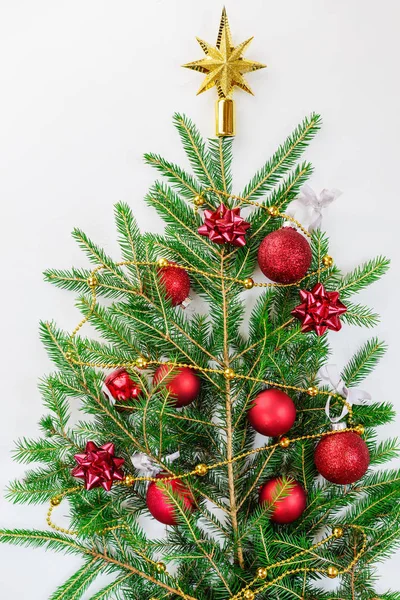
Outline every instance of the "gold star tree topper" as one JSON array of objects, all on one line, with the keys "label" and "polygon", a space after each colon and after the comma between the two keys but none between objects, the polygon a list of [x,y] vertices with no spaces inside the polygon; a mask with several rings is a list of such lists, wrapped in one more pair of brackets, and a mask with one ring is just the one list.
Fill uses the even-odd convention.
[{"label": "gold star tree topper", "polygon": [[205,74],[206,76],[197,94],[199,94],[215,86],[218,93],[218,99],[216,107],[216,133],[220,136],[231,136],[235,134],[235,119],[232,95],[234,88],[238,87],[251,94],[253,93],[243,74],[264,68],[264,64],[246,59],[242,56],[252,41],[252,37],[235,47],[233,44],[228,20],[225,7],[222,14],[217,40],[215,47],[198,38],[197,39],[206,56],[202,59],[183,65],[185,67]]}]

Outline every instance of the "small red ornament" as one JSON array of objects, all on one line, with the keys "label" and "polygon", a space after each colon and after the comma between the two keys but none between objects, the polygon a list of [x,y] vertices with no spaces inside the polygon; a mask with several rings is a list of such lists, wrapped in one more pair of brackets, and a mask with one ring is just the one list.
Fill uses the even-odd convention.
[{"label": "small red ornament", "polygon": [[124,410],[123,404],[128,404],[131,400],[135,400],[141,395],[141,389],[132,379],[129,374],[125,369],[121,368],[109,374],[105,380],[104,385],[105,389],[104,391],[108,396],[108,394],[117,402],[116,406],[117,410]]},{"label": "small red ornament", "polygon": [[341,432],[325,436],[320,440],[316,447],[314,455],[314,460],[317,470],[324,478],[333,483],[344,485],[353,483],[360,479],[366,472],[369,466],[370,460],[368,448],[364,440],[356,432],[350,431],[348,432]]},{"label": "small red ornament", "polygon": [[[177,509],[164,489],[156,482],[152,482],[149,486],[147,491],[146,502],[148,508],[153,517],[160,522],[166,525],[177,525]],[[183,502],[186,509],[192,512],[195,510],[195,501],[189,489],[184,486],[181,480],[176,479],[162,482],[163,486],[170,487],[172,492],[180,497]],[[164,477],[167,475],[159,473],[156,478]]]},{"label": "small red ornament", "polygon": [[300,290],[300,296],[302,303],[292,311],[292,315],[302,321],[302,332],[308,332],[314,330],[318,336],[322,335],[329,329],[335,331],[339,331],[342,326],[339,317],[347,311],[346,306],[340,301],[338,292],[327,292],[322,283],[317,283],[311,291],[304,290]]},{"label": "small red ornament", "polygon": [[285,482],[281,476],[268,481],[261,487],[259,500],[260,504],[267,503],[270,505],[273,504],[274,508],[271,516],[271,520],[276,523],[283,524],[292,523],[300,517],[306,508],[306,493],[302,485],[293,479],[289,479],[290,485],[289,489],[285,489],[285,497],[280,500],[275,500]]},{"label": "small red ornament", "polygon": [[218,244],[230,243],[236,246],[244,246],[246,242],[245,239],[246,230],[250,227],[250,223],[246,222],[240,215],[240,207],[229,209],[222,202],[216,211],[204,210],[204,224],[198,228],[198,234],[209,237],[210,240]]},{"label": "small red ornament", "polygon": [[189,367],[174,367],[170,365],[160,365],[155,372],[153,380],[154,385],[158,385],[163,384],[168,390],[171,396],[176,399],[175,404],[177,408],[188,405],[196,399],[200,392],[201,384],[200,378]]},{"label": "small red ornament", "polygon": [[113,443],[107,443],[99,447],[93,442],[89,441],[86,445],[85,452],[74,455],[78,464],[71,472],[74,477],[80,478],[84,479],[86,489],[89,490],[96,487],[103,487],[106,491],[110,491],[113,481],[117,480],[120,481],[124,479],[124,474],[121,468],[125,461],[121,458],[115,457],[115,448]]},{"label": "small red ornament", "polygon": [[260,392],[254,399],[248,412],[248,418],[253,428],[258,432],[266,436],[275,437],[285,434],[293,425],[296,418],[296,408],[291,398],[285,393],[278,389],[271,388]]},{"label": "small red ornament", "polygon": [[292,227],[283,227],[267,235],[261,243],[258,252],[258,263],[265,276],[274,282],[288,284],[296,282],[303,278],[306,274],[311,264],[312,258],[311,248],[306,238]]},{"label": "small red ornament", "polygon": [[179,267],[175,267],[174,264],[170,262],[168,266],[158,269],[158,273],[160,280],[164,286],[167,297],[171,300],[173,307],[181,304],[188,298],[190,290],[190,279],[187,271]]}]

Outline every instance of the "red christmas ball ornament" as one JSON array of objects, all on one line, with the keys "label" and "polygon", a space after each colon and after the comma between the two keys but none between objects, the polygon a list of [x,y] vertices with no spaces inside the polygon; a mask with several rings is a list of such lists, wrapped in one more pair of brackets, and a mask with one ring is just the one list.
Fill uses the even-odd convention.
[{"label": "red christmas ball ornament", "polygon": [[175,405],[177,408],[188,405],[194,401],[200,393],[201,381],[199,377],[189,367],[174,367],[170,365],[160,365],[155,372],[153,380],[154,385],[158,385],[163,384],[168,390],[170,394],[175,400]]},{"label": "red christmas ball ornament", "polygon": [[190,279],[187,271],[182,268],[174,266],[177,263],[170,262],[168,266],[159,268],[158,273],[160,280],[164,286],[167,297],[171,300],[173,307],[181,304],[188,298],[190,290]]},{"label": "red christmas ball ornament", "polygon": [[[147,491],[146,502],[148,508],[153,517],[160,522],[166,525],[177,525],[177,508],[171,500],[167,493],[161,486],[169,487],[173,493],[181,499],[186,509],[192,512],[195,510],[195,502],[192,494],[183,484],[181,480],[177,479],[162,482],[162,486],[156,482],[152,482],[149,486]],[[157,478],[165,477],[166,475],[160,473]]]},{"label": "red christmas ball ornament", "polygon": [[287,284],[297,282],[305,276],[311,264],[312,256],[310,245],[303,235],[299,234],[293,227],[284,227],[267,235],[261,243],[258,252],[258,263],[263,274],[274,282]]},{"label": "red christmas ball ornament", "polygon": [[253,428],[258,432],[264,435],[272,437],[281,436],[291,429],[296,418],[296,408],[291,398],[285,393],[278,389],[272,388],[260,392],[253,401],[248,412],[248,418]]},{"label": "red christmas ball ornament", "polygon": [[[281,476],[268,481],[261,487],[259,499],[260,504],[267,503],[274,506],[271,518],[272,521],[279,524],[285,524],[292,523],[300,517],[306,508],[306,493],[302,485],[293,479],[284,480]],[[280,490],[284,490],[285,497],[279,499]]]},{"label": "red christmas ball ornament", "polygon": [[128,404],[131,400],[135,400],[141,395],[141,388],[134,382],[129,374],[125,369],[121,368],[109,374],[105,380],[104,385],[104,391],[106,395],[110,395],[116,402],[116,406],[117,410],[124,410],[123,404]]},{"label": "red christmas ball ornament", "polygon": [[369,467],[370,459],[368,448],[364,440],[356,433],[352,431],[345,431],[325,436],[320,440],[315,449],[314,458],[315,465],[318,471],[324,478],[333,483],[343,485],[354,483],[364,475]]}]

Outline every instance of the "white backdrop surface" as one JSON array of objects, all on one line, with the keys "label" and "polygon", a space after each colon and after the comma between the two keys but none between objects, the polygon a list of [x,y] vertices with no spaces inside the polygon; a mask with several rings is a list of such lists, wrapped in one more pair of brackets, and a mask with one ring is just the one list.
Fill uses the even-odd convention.
[{"label": "white backdrop surface", "polygon": [[[162,223],[141,200],[156,174],[141,161],[144,151],[155,151],[179,163],[187,164],[170,119],[175,111],[184,112],[198,124],[205,136],[213,135],[214,92],[195,97],[202,76],[178,66],[202,56],[195,35],[214,43],[222,5],[214,0],[147,0],[139,3],[132,0],[68,0],[0,0],[0,135],[1,269],[1,351],[0,487],[2,492],[10,479],[23,475],[24,467],[11,461],[14,438],[38,436],[37,422],[43,411],[37,387],[38,378],[53,368],[38,340],[38,319],[55,319],[60,327],[71,331],[78,318],[73,295],[43,283],[41,272],[47,267],[87,266],[87,261],[68,233],[77,225],[115,257],[119,257],[113,220],[113,204],[120,199],[130,203],[143,230],[162,231]],[[383,316],[374,332],[345,326],[340,334],[332,334],[333,361],[342,366],[361,343],[373,334],[385,339],[391,347],[384,361],[364,385],[376,400],[390,400],[400,409],[398,390],[399,288],[398,178],[400,125],[398,64],[400,7],[396,0],[278,0],[226,0],[234,41],[256,35],[247,56],[268,64],[268,69],[247,76],[256,98],[237,92],[238,133],[234,148],[234,188],[236,192],[302,118],[315,109],[323,115],[324,127],[306,155],[316,167],[311,183],[316,190],[333,186],[345,192],[329,210],[324,225],[331,238],[331,252],[340,266],[349,270],[360,262],[382,252],[394,260],[389,276],[358,296]],[[45,600],[79,563],[78,558],[37,550],[0,546],[1,598]],[[44,528],[45,507],[12,506],[1,495],[0,526]],[[380,567],[379,591],[398,587],[397,556]],[[385,428],[381,435],[396,435],[400,420]]]}]

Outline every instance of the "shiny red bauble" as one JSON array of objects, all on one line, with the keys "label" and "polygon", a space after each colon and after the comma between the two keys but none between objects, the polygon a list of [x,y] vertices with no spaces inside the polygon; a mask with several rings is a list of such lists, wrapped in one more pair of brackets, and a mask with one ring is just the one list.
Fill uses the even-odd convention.
[{"label": "shiny red bauble", "polygon": [[200,378],[189,367],[174,367],[170,365],[162,365],[155,370],[153,381],[154,385],[164,385],[173,399],[175,399],[175,406],[180,407],[185,406],[191,403],[196,399],[200,392],[201,384]]},{"label": "shiny red bauble", "polygon": [[351,431],[349,432],[341,432],[325,436],[320,440],[315,449],[314,458],[315,465],[318,471],[324,478],[333,483],[344,485],[353,483],[360,479],[366,472],[369,466],[370,460],[368,448],[364,440],[356,433]]},{"label": "shiny red bauble", "polygon": [[263,485],[260,490],[260,494],[259,498],[260,504],[267,503],[274,506],[271,516],[272,521],[279,524],[285,524],[292,523],[300,517],[306,508],[306,493],[301,484],[294,480],[288,480],[290,485],[285,491],[285,496],[281,500],[277,499],[277,495],[284,484],[282,477],[278,477],[270,480]]},{"label": "shiny red bauble", "polygon": [[253,428],[258,432],[266,436],[275,437],[282,435],[289,431],[293,425],[296,418],[296,408],[291,398],[285,393],[278,389],[272,388],[260,392],[254,399],[248,412],[248,418]]},{"label": "shiny red bauble", "polygon": [[109,393],[116,402],[116,408],[122,410],[125,408],[121,405],[128,403],[132,400],[136,400],[141,394],[141,388],[134,382],[129,374],[125,369],[121,368],[109,374],[104,383],[105,387]]},{"label": "shiny red bauble", "polygon": [[[186,509],[192,512],[195,510],[195,502],[192,494],[179,478],[169,481],[165,481],[161,484],[153,481],[149,486],[147,491],[146,502],[148,509],[153,517],[160,522],[166,525],[177,525],[177,519],[178,509],[162,486],[168,487],[174,495],[177,495],[182,501]],[[159,474],[156,478],[165,477],[167,474]]]},{"label": "shiny red bauble", "polygon": [[187,271],[173,265],[177,263],[170,263],[168,266],[158,269],[158,273],[160,280],[164,286],[167,297],[171,300],[172,305],[176,306],[182,303],[189,296],[190,288],[190,280]]},{"label": "shiny red bauble", "polygon": [[274,282],[287,284],[297,282],[305,276],[311,264],[312,258],[311,248],[306,238],[291,227],[284,227],[267,235],[261,243],[258,252],[258,263],[263,274]]}]

